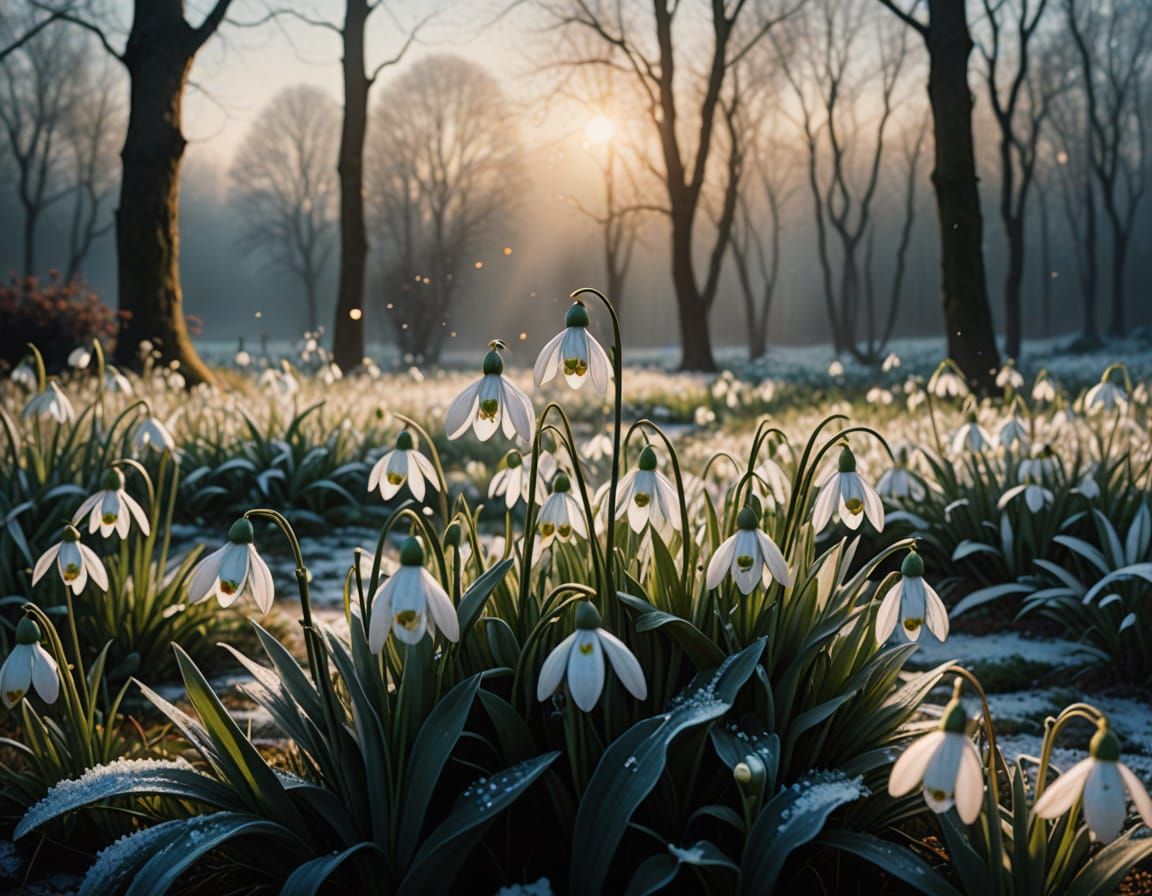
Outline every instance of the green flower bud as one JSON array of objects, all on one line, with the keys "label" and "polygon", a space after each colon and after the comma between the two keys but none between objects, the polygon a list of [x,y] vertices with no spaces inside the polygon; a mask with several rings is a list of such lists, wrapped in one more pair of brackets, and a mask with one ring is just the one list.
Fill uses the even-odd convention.
[{"label": "green flower bud", "polygon": [[17,644],[24,645],[31,645],[41,642],[41,632],[40,628],[34,619],[25,616],[17,625],[15,633],[15,639]]},{"label": "green flower bud", "polygon": [[849,447],[846,444],[841,451],[838,463],[838,468],[840,473],[850,473],[856,471],[856,460],[854,455]]},{"label": "green flower bud", "polygon": [[72,525],[70,524],[65,526],[62,538],[63,541],[68,542],[77,542],[81,539],[80,532]]},{"label": "green flower bud", "polygon": [[396,450],[407,451],[414,449],[414,440],[411,434],[408,430],[403,430],[396,436],[395,446]]},{"label": "green flower bud", "polygon": [[946,706],[942,715],[939,728],[945,732],[965,734],[967,730],[968,717],[958,697],[954,697]]},{"label": "green flower bud", "polygon": [[403,566],[422,566],[424,563],[424,552],[420,544],[417,539],[413,537],[408,537],[404,543],[400,552],[400,561]]},{"label": "green flower bud", "polygon": [[1098,760],[1115,762],[1119,760],[1121,752],[1121,747],[1119,739],[1111,729],[1106,721],[1101,721],[1098,725],[1098,729],[1091,741],[1089,750],[1092,757]]},{"label": "green flower bud", "polygon": [[589,317],[586,308],[582,302],[577,301],[568,310],[565,321],[567,327],[587,327],[589,324]]},{"label": "green flower bud", "polygon": [[233,523],[228,532],[228,540],[233,543],[238,544],[251,544],[254,540],[254,532],[252,524],[247,518],[242,517]]},{"label": "green flower bud", "polygon": [[446,547],[459,547],[462,539],[462,528],[459,522],[455,520],[446,527],[443,536],[443,542]]},{"label": "green flower bud", "polygon": [[644,448],[640,454],[638,463],[639,469],[647,471],[652,471],[656,469],[657,463],[657,455],[653,448],[649,445]]},{"label": "green flower bud", "polygon": [[758,527],[759,521],[757,513],[751,507],[745,506],[739,512],[737,518],[737,524],[740,529],[745,530],[754,530]]},{"label": "green flower bud", "polygon": [[524,461],[518,451],[509,451],[505,457],[505,466],[509,469],[514,469],[521,466]]},{"label": "green flower bud", "polygon": [[503,373],[504,365],[500,354],[494,350],[489,350],[485,356],[483,362],[483,374],[488,375],[492,374],[499,375]]},{"label": "green flower bud", "polygon": [[766,775],[766,769],[762,760],[754,754],[749,754],[740,762],[733,767],[733,776],[736,782],[744,789],[751,787],[759,788],[763,786]]},{"label": "green flower bud", "polygon": [[588,601],[583,601],[576,607],[575,624],[578,629],[587,630],[595,630],[601,626],[601,615],[594,605]]},{"label": "green flower bud", "polygon": [[904,559],[901,566],[901,574],[906,577],[923,577],[925,569],[923,560],[913,547],[909,552]]},{"label": "green flower bud", "polygon": [[100,486],[102,490],[111,491],[116,491],[124,488],[124,478],[122,473],[116,468],[109,468],[102,474]]},{"label": "green flower bud", "polygon": [[553,480],[552,489],[553,493],[561,493],[570,491],[571,484],[567,475],[563,473],[558,473]]}]

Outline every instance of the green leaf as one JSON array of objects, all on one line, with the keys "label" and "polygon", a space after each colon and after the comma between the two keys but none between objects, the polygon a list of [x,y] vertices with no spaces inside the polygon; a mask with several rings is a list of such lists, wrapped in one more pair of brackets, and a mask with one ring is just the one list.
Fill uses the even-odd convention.
[{"label": "green leaf", "polygon": [[983,604],[1011,595],[1028,593],[1034,590],[1032,586],[1020,583],[1011,582],[982,588],[972,592],[954,606],[949,614],[953,619],[965,612]]},{"label": "green leaf", "polygon": [[513,561],[510,557],[493,566],[476,579],[462,597],[459,604],[458,613],[461,635],[462,641],[479,615],[492,592],[500,585],[513,565]]},{"label": "green leaf", "polygon": [[408,764],[402,816],[398,834],[398,858],[401,868],[408,865],[417,847],[428,807],[431,802],[436,783],[462,733],[481,681],[481,675],[477,674],[459,683],[440,699],[425,720],[412,747]]},{"label": "green leaf", "polygon": [[884,840],[867,833],[843,830],[833,830],[822,833],[817,842],[835,849],[851,853],[873,864],[927,896],[961,896],[960,892],[935,871],[927,862],[909,848],[899,844]]},{"label": "green leaf", "polygon": [[1072,881],[1067,891],[1067,896],[1095,896],[1099,894],[1115,892],[1119,884],[1133,869],[1136,865],[1152,856],[1152,837],[1133,838],[1134,829],[1124,837],[1110,843],[1093,856]]},{"label": "green leaf", "polygon": [[611,863],[632,815],[656,785],[664,770],[670,745],[677,735],[688,729],[713,722],[729,710],[738,692],[751,675],[763,651],[765,642],[761,639],[728,659],[712,672],[698,674],[689,687],[676,698],[665,713],[639,722],[610,744],[602,756],[581,800],[575,824],[572,853],[580,859],[572,863],[570,891],[576,894],[599,893]]},{"label": "green leaf", "polygon": [[670,853],[664,852],[649,857],[638,866],[629,883],[625,896],[649,896],[665,889],[679,874],[680,864]]},{"label": "green leaf", "polygon": [[820,833],[830,814],[842,806],[868,795],[868,791],[858,779],[850,779],[839,772],[815,772],[782,790],[763,807],[746,841],[741,870],[741,891],[745,893],[773,893],[786,861],[794,850],[812,840]]},{"label": "green leaf", "polygon": [[461,795],[448,817],[432,831],[423,842],[397,892],[397,896],[422,896],[427,893],[448,892],[461,866],[480,840],[486,827],[528,789],[531,784],[544,773],[561,753],[553,751],[476,782]]},{"label": "green leaf", "polygon": [[626,605],[638,613],[635,619],[636,632],[654,631],[661,628],[667,628],[667,632],[680,646],[698,669],[713,669],[724,660],[723,652],[717,644],[688,620],[657,609],[642,598],[622,592],[617,592],[617,597]]},{"label": "green leaf", "polygon": [[285,882],[278,896],[314,896],[329,878],[346,861],[364,849],[371,849],[383,854],[383,850],[373,842],[365,841],[356,844],[340,852],[314,859],[297,867]]}]

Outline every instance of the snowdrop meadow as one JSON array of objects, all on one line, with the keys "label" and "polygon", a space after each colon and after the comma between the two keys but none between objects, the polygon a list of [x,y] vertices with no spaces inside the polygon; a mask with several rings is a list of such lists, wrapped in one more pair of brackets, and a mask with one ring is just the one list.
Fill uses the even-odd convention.
[{"label": "snowdrop meadow", "polygon": [[141,374],[115,370],[96,343],[76,347],[69,366],[50,376],[35,345],[1,387],[0,542],[3,862],[31,882],[67,873],[80,893],[863,892],[1086,894],[1139,891],[1152,845],[1152,735],[1147,704],[1152,672],[1149,368],[1069,362],[1060,369],[1001,369],[996,397],[974,396],[955,367],[891,355],[881,371],[787,369],[778,379],[749,364],[719,375],[674,374],[630,364],[614,309],[598,291],[581,289],[536,358],[499,340],[477,344],[473,371],[357,369],[342,376],[314,339],[281,359],[237,357],[214,384],[186,390],[177,368],[154,362],[145,344]]}]

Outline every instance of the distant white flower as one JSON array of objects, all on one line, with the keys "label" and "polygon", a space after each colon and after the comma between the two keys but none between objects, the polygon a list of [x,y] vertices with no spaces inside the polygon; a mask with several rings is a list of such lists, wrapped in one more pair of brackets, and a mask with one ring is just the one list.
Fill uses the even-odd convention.
[{"label": "distant white flower", "polygon": [[1105,378],[1087,391],[1084,400],[1084,409],[1089,415],[1105,411],[1124,410],[1128,407],[1128,397],[1123,390]]},{"label": "distant white flower", "polygon": [[949,630],[949,619],[947,609],[937,593],[924,579],[924,562],[916,550],[911,550],[905,558],[901,567],[901,579],[888,592],[879,607],[876,624],[876,638],[881,645],[888,641],[899,622],[906,637],[911,641],[917,640],[924,625],[941,642],[946,640]]},{"label": "distant white flower", "polygon": [[1015,486],[1005,491],[997,502],[997,509],[1002,511],[1013,501],[1023,495],[1027,507],[1033,513],[1037,513],[1045,507],[1051,505],[1054,501],[1054,496],[1051,491],[1035,483],[1024,483]]},{"label": "distant white flower", "polygon": [[589,316],[582,302],[576,301],[566,314],[566,329],[551,339],[540,352],[534,367],[534,378],[537,385],[542,386],[554,379],[559,372],[571,388],[581,388],[588,377],[601,395],[606,394],[611,371],[609,358],[600,343],[588,332]]},{"label": "distant white flower", "polygon": [[1002,389],[1006,388],[1019,389],[1023,387],[1024,383],[1024,378],[1016,368],[1013,360],[1009,359],[1003,365],[997,373],[995,381],[997,387]]},{"label": "distant white flower", "polygon": [[1046,443],[1039,443],[1034,446],[1029,456],[1019,462],[1018,471],[1020,478],[1041,481],[1052,475],[1057,468],[1058,458],[1056,453],[1052,446]]},{"label": "distant white flower", "polygon": [[259,385],[270,389],[275,393],[276,397],[284,399],[291,398],[299,389],[299,384],[285,361],[283,369],[269,368],[262,372],[257,381]]},{"label": "distant white flower", "polygon": [[828,369],[828,375],[831,377],[838,378],[843,376],[845,372],[844,364],[837,358],[830,363]]},{"label": "distant white flower", "polygon": [[59,675],[56,660],[40,645],[41,635],[39,627],[33,619],[25,617],[17,626],[15,634],[16,645],[0,667],[0,697],[7,708],[11,709],[33,689],[44,702],[50,704],[55,702],[59,693]]},{"label": "distant white flower", "polygon": [[936,813],[944,813],[954,806],[964,824],[973,824],[980,814],[984,796],[983,772],[979,754],[966,732],[967,717],[956,695],[946,707],[938,729],[920,738],[907,748],[892,767],[889,780],[889,793],[897,798],[910,792],[921,784],[926,803]]},{"label": "distant white flower", "polygon": [[1074,490],[1090,500],[1099,497],[1101,491],[1096,476],[1096,470],[1093,468],[1086,471],[1082,477]]},{"label": "distant white flower", "polygon": [[927,388],[934,396],[942,398],[961,398],[969,395],[969,389],[966,381],[953,363],[949,361],[939,366],[929,379]]},{"label": "distant white flower", "polygon": [[866,402],[872,405],[883,406],[891,405],[894,401],[894,397],[890,390],[882,387],[874,387],[869,389],[865,396]]},{"label": "distant white flower", "polygon": [[268,566],[256,551],[252,523],[244,517],[234,523],[228,533],[228,543],[216,551],[200,560],[192,572],[189,582],[188,595],[190,603],[196,603],[215,596],[222,607],[227,607],[248,592],[263,614],[272,608],[274,596],[274,582]]},{"label": "distant white flower", "polygon": [[1043,403],[1055,401],[1057,396],[1057,389],[1056,385],[1047,372],[1042,370],[1037,376],[1032,389],[1031,394],[1032,400],[1038,403]]},{"label": "distant white flower", "polygon": [[863,480],[856,471],[856,459],[849,447],[845,446],[841,451],[837,469],[828,476],[821,487],[813,508],[812,523],[815,531],[820,533],[824,529],[837,511],[841,522],[850,529],[857,530],[866,516],[877,531],[882,531],[884,523],[884,511],[882,501],[872,486]]},{"label": "distant white flower", "polygon": [[105,370],[104,377],[104,389],[110,393],[117,393],[125,395],[132,395],[134,391],[132,384],[125,375],[112,365],[108,365]]},{"label": "distant white flower", "polygon": [[905,499],[919,500],[925,496],[926,490],[919,478],[911,472],[908,466],[909,460],[907,446],[901,445],[895,449],[896,464],[881,475],[876,486],[876,491],[882,497],[894,501]]},{"label": "distant white flower", "polygon": [[790,584],[791,576],[785,557],[773,540],[759,528],[756,511],[746,506],[741,509],[737,518],[738,531],[720,544],[709,563],[706,576],[706,587],[710,589],[717,588],[729,573],[742,594],[748,595],[761,583],[767,588],[774,579],[784,585]]},{"label": "distant white flower", "polygon": [[888,354],[882,363],[881,368],[882,372],[889,372],[900,367],[902,363],[901,358],[894,352]]},{"label": "distant white flower", "polygon": [[1146,827],[1152,827],[1152,802],[1142,782],[1120,759],[1120,741],[1103,720],[1090,744],[1090,756],[1073,766],[1042,792],[1033,809],[1034,815],[1046,819],[1053,819],[1072,809],[1081,797],[1084,817],[1093,840],[1108,843],[1115,839],[1127,818],[1127,804],[1130,797]]},{"label": "distant white flower", "polygon": [[26,404],[22,412],[22,417],[26,419],[33,416],[44,417],[50,417],[59,424],[71,422],[75,419],[75,414],[72,404],[54,380],[48,382],[44,390],[33,396]]},{"label": "distant white flower", "polygon": [[242,369],[249,367],[251,365],[252,361],[250,354],[245,349],[241,349],[236,352],[233,360],[236,366]]},{"label": "distant white flower", "polygon": [[1027,425],[1017,414],[1013,413],[1001,423],[997,430],[996,439],[1000,446],[1005,449],[1010,449],[1018,444],[1022,446],[1027,445],[1029,438],[1029,433]]},{"label": "distant white flower", "polygon": [[974,412],[970,412],[966,422],[958,429],[953,438],[949,449],[953,455],[968,453],[977,454],[991,446],[991,437],[980,425]]},{"label": "distant white flower", "polygon": [[788,499],[791,489],[791,481],[780,465],[773,458],[765,458],[755,469],[758,478],[752,479],[752,490],[759,496],[768,500],[771,504],[776,505],[784,504]]},{"label": "distant white flower", "polygon": [[397,436],[394,448],[385,453],[374,465],[369,475],[368,492],[379,490],[382,498],[387,501],[394,497],[406,483],[415,501],[423,502],[428,484],[436,488],[437,476],[434,466],[415,446],[415,439],[408,430],[402,430]]},{"label": "distant white flower", "polygon": [[617,519],[627,517],[631,529],[639,535],[650,522],[657,531],[669,526],[677,531],[682,528],[679,500],[676,490],[666,478],[656,470],[657,456],[652,446],[646,446],[641,452],[637,467],[623,476],[619,482],[616,515]]},{"label": "distant white flower", "polygon": [[132,439],[133,447],[137,454],[142,454],[149,450],[159,452],[167,451],[171,454],[176,451],[175,441],[168,425],[155,416],[148,414],[136,426],[133,432]]},{"label": "distant white flower", "polygon": [[574,537],[587,538],[588,534],[586,522],[580,504],[570,492],[571,483],[567,475],[561,473],[554,478],[552,492],[544,503],[537,518],[537,527],[540,537],[539,548],[544,549],[555,540],[566,542],[571,541]]},{"label": "distant white flower", "polygon": [[124,478],[118,469],[110,468],[103,475],[100,489],[82,503],[72,518],[73,525],[79,525],[84,518],[88,516],[88,530],[90,534],[99,530],[102,537],[107,538],[114,532],[122,539],[127,537],[132,518],[146,537],[150,532],[148,516],[138,502],[126,492]]},{"label": "distant white flower", "polygon": [[590,461],[595,462],[611,457],[613,449],[613,440],[607,432],[601,431],[589,439],[581,449],[581,454]]},{"label": "distant white flower", "polygon": [[542,664],[538,681],[537,696],[542,702],[555,692],[566,678],[569,692],[577,707],[586,712],[594,708],[602,693],[605,677],[605,654],[622,685],[637,699],[642,700],[647,696],[646,681],[640,664],[625,644],[613,635],[602,628],[600,614],[592,604],[581,601],[576,610],[576,630],[557,645]]},{"label": "distant white flower", "polygon": [[12,371],[10,375],[11,380],[29,390],[34,390],[38,388],[38,379],[35,367],[26,357]]},{"label": "distant white flower", "polygon": [[32,585],[37,584],[55,563],[62,582],[77,595],[82,592],[89,578],[102,590],[107,591],[109,586],[107,573],[101,561],[92,549],[80,543],[80,533],[73,525],[65,526],[62,540],[45,551],[38,560],[33,572]]},{"label": "distant white flower", "polygon": [[434,636],[437,629],[451,642],[459,641],[460,633],[457,611],[447,593],[424,567],[424,552],[416,538],[408,538],[400,551],[401,567],[379,587],[372,600],[369,633],[369,647],[373,653],[379,653],[384,647],[390,630],[399,641],[413,645],[419,643],[427,632]]},{"label": "distant white flower", "polygon": [[90,350],[85,346],[79,346],[70,352],[67,359],[67,363],[73,368],[79,370],[86,369],[91,361],[92,355]]},{"label": "distant white flower", "polygon": [[530,401],[526,395],[503,377],[504,364],[498,350],[504,347],[500,341],[492,341],[483,363],[483,376],[464,389],[449,407],[446,416],[446,429],[449,440],[459,438],[471,427],[479,440],[485,441],[500,429],[508,439],[517,437],[531,442],[534,426],[534,412]]}]

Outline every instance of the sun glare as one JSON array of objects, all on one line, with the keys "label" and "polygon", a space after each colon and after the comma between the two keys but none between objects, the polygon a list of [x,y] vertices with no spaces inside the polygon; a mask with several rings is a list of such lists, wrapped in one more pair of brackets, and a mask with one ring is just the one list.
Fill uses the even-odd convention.
[{"label": "sun glare", "polygon": [[597,115],[589,120],[585,128],[585,136],[589,143],[596,145],[603,145],[612,140],[616,130],[615,121],[603,115]]}]

